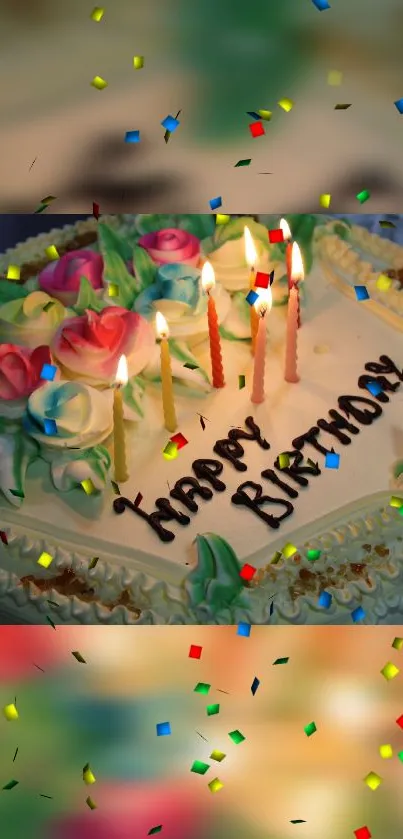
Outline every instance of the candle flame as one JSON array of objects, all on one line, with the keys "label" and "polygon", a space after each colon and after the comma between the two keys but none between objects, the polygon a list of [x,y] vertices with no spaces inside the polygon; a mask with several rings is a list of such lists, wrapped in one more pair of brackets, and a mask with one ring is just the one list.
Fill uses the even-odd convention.
[{"label": "candle flame", "polygon": [[246,225],[244,229],[245,249],[245,258],[247,263],[250,268],[255,268],[257,261],[257,253],[252,236],[248,227]]},{"label": "candle flame", "polygon": [[125,386],[128,381],[128,369],[126,356],[122,355],[119,360],[115,381],[118,386]]},{"label": "candle flame", "polygon": [[158,311],[156,314],[156,330],[158,338],[169,338],[169,330],[167,322],[164,316]]},{"label": "candle flame", "polygon": [[304,269],[301,252],[299,246],[295,241],[292,246],[291,273],[291,277],[293,282],[298,282],[304,280]]},{"label": "candle flame", "polygon": [[213,267],[210,262],[206,261],[202,269],[201,277],[202,287],[204,291],[208,293],[215,285],[215,276]]},{"label": "candle flame", "polygon": [[286,220],[282,218],[279,223],[279,226],[283,233],[284,239],[285,240],[290,240],[292,237],[291,231],[287,221]]},{"label": "candle flame", "polygon": [[266,289],[259,289],[259,296],[254,305],[256,311],[258,315],[262,317],[266,315],[266,313],[270,312],[272,307],[272,291],[270,286]]}]

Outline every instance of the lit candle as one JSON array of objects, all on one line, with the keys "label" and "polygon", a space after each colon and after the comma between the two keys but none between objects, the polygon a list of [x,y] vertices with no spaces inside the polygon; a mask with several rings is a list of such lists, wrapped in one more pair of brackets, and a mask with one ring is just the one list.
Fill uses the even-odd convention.
[{"label": "lit candle", "polygon": [[300,249],[297,243],[295,241],[292,246],[291,267],[291,276],[292,286],[296,287],[297,293],[298,313],[297,320],[298,328],[302,327],[301,326],[300,297],[299,283],[304,281],[304,268]]},{"label": "lit candle", "polygon": [[283,232],[284,240],[287,242],[286,247],[286,252],[285,256],[286,262],[286,267],[288,283],[288,290],[290,290],[292,283],[291,273],[292,257],[292,236],[290,228],[286,220],[281,218],[279,225]]},{"label": "lit candle", "polygon": [[[245,226],[244,230],[245,248],[245,259],[250,268],[249,291],[254,290],[255,282],[255,269],[257,261],[257,254],[253,239],[248,227]],[[255,306],[251,304],[250,309],[250,318],[251,338],[252,342],[251,346],[252,352],[254,355],[259,322],[259,316],[256,311]]]},{"label": "lit candle", "polygon": [[266,289],[260,289],[259,294],[259,298],[254,305],[256,311],[259,319],[254,361],[253,386],[251,397],[251,401],[256,404],[262,403],[265,399],[264,385],[265,375],[266,343],[267,336],[266,321],[266,314],[271,311],[272,301],[272,297],[271,286]]},{"label": "lit candle", "polygon": [[123,398],[122,387],[127,384],[128,378],[127,361],[125,355],[122,355],[119,361],[116,376],[115,383],[113,406],[113,424],[114,462],[114,466],[115,480],[118,485],[128,480],[128,476],[126,460],[125,432],[123,414]]},{"label": "lit candle", "polygon": [[221,388],[225,386],[222,359],[221,345],[218,320],[214,299],[210,293],[215,284],[215,277],[212,265],[207,261],[202,268],[202,284],[203,290],[208,294],[208,321],[212,377],[213,387],[217,388]]},{"label": "lit candle", "polygon": [[157,335],[160,339],[161,374],[163,409],[165,428],[169,431],[174,432],[177,427],[177,423],[173,392],[173,386],[171,364],[170,354],[168,341],[169,331],[167,323],[163,315],[159,312],[156,313],[156,327]]},{"label": "lit candle", "polygon": [[[296,384],[299,380],[297,369],[297,347],[298,325],[298,291],[297,286],[293,284],[290,290],[288,303],[287,318],[286,348],[285,369],[285,381]],[[299,247],[294,245],[292,255],[293,262],[292,265],[292,274],[294,274],[294,267],[297,271],[299,266],[298,259],[300,258]]]}]

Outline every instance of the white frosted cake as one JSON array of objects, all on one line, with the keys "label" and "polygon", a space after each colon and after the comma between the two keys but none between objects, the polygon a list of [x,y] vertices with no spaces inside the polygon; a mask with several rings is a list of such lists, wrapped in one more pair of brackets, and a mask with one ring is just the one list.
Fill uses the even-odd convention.
[{"label": "white frosted cake", "polygon": [[[301,326],[297,331],[298,383],[284,381],[289,291],[284,243],[271,244],[268,228],[252,219],[236,218],[216,227],[212,216],[136,216],[95,219],[24,242],[0,259],[0,615],[22,623],[246,623],[401,623],[403,619],[403,340],[403,296],[399,271],[403,266],[403,248],[346,223],[314,216],[286,217],[304,258],[305,280],[299,283]],[[252,234],[260,277],[271,275],[272,308],[265,318],[267,328],[265,399],[259,405],[251,401],[254,360],[251,350],[250,271],[244,257],[244,225]],[[220,331],[225,387],[212,387],[207,301],[201,282],[201,267],[207,258],[215,273],[214,302]],[[157,311],[168,323],[176,426],[168,432],[164,422],[160,354],[155,325]],[[115,480],[114,407],[118,363],[124,354],[129,382],[121,389],[127,480]],[[20,268],[20,280],[6,279],[12,265]],[[279,219],[274,217],[269,230],[279,230]]]}]

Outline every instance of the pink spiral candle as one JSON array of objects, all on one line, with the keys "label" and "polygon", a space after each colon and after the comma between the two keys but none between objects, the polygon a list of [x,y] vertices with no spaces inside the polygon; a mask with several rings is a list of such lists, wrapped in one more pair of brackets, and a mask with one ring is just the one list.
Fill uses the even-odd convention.
[{"label": "pink spiral candle", "polygon": [[294,285],[290,290],[287,315],[286,355],[285,362],[285,381],[296,384],[299,380],[297,369],[297,343],[298,321],[298,290]]}]

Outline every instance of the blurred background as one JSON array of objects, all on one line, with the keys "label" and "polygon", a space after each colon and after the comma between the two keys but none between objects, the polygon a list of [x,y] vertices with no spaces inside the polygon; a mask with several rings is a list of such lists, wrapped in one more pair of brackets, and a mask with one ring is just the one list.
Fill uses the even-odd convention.
[{"label": "blurred background", "polygon": [[[53,213],[89,213],[95,200],[103,212],[140,211],[209,212],[209,199],[222,195],[224,213],[318,211],[320,194],[332,194],[332,212],[353,212],[361,209],[355,194],[366,189],[372,193],[364,208],[370,212],[399,212],[402,187],[401,150],[403,119],[393,104],[403,96],[401,35],[403,20],[402,0],[368,4],[368,0],[331,0],[331,8],[320,13],[311,0],[247,0],[150,0],[146,3],[117,0],[105,6],[101,22],[90,20],[94,3],[80,0],[0,0],[0,105],[2,117],[0,168],[0,212],[32,212],[44,196],[54,195]],[[253,139],[248,126],[253,121],[245,112],[260,109],[273,111],[272,121],[264,123],[266,135]],[[166,145],[161,120],[181,110],[180,126]],[[140,130],[140,144],[125,144],[125,132]],[[109,84],[103,91],[91,87],[91,80],[98,74]],[[295,102],[288,114],[276,104],[284,96]],[[133,69],[133,56],[145,56],[142,70]],[[251,166],[234,168],[238,160],[251,158]],[[348,110],[334,110],[339,102],[352,105]]]},{"label": "blurred background", "polygon": [[[403,767],[403,732],[395,722],[403,713],[402,674],[387,682],[380,672],[388,661],[400,667],[403,653],[391,647],[396,633],[403,636],[403,627],[287,627],[253,628],[249,638],[238,636],[236,627],[56,627],[2,627],[0,631],[0,706],[15,704],[20,718],[10,722],[0,716],[0,760],[2,787],[18,784],[1,792],[2,836],[12,839],[141,839],[162,824],[162,839],[325,839],[343,839],[366,825],[373,839],[398,839],[402,836],[403,814],[401,791]],[[374,792],[362,781],[372,771],[383,781]],[[83,768],[88,762],[97,782],[89,786],[83,783]],[[170,722],[171,736],[156,736],[156,723]],[[189,771],[196,760],[208,765],[205,775]],[[217,777],[225,786],[213,794],[207,785]],[[200,659],[188,657],[191,644],[202,647]],[[236,745],[228,735],[238,729],[245,739]],[[211,686],[207,694],[194,691],[198,682]],[[308,737],[303,728],[314,721],[317,731]],[[206,707],[218,703],[220,712],[208,716]],[[392,756],[382,758],[379,747],[389,745]],[[209,757],[215,749],[226,755],[220,762]],[[255,695],[250,691],[255,676],[261,682]],[[78,651],[86,663],[79,663],[71,652]],[[91,810],[85,802],[89,795],[96,809]],[[288,662],[274,665],[280,657]]]}]

